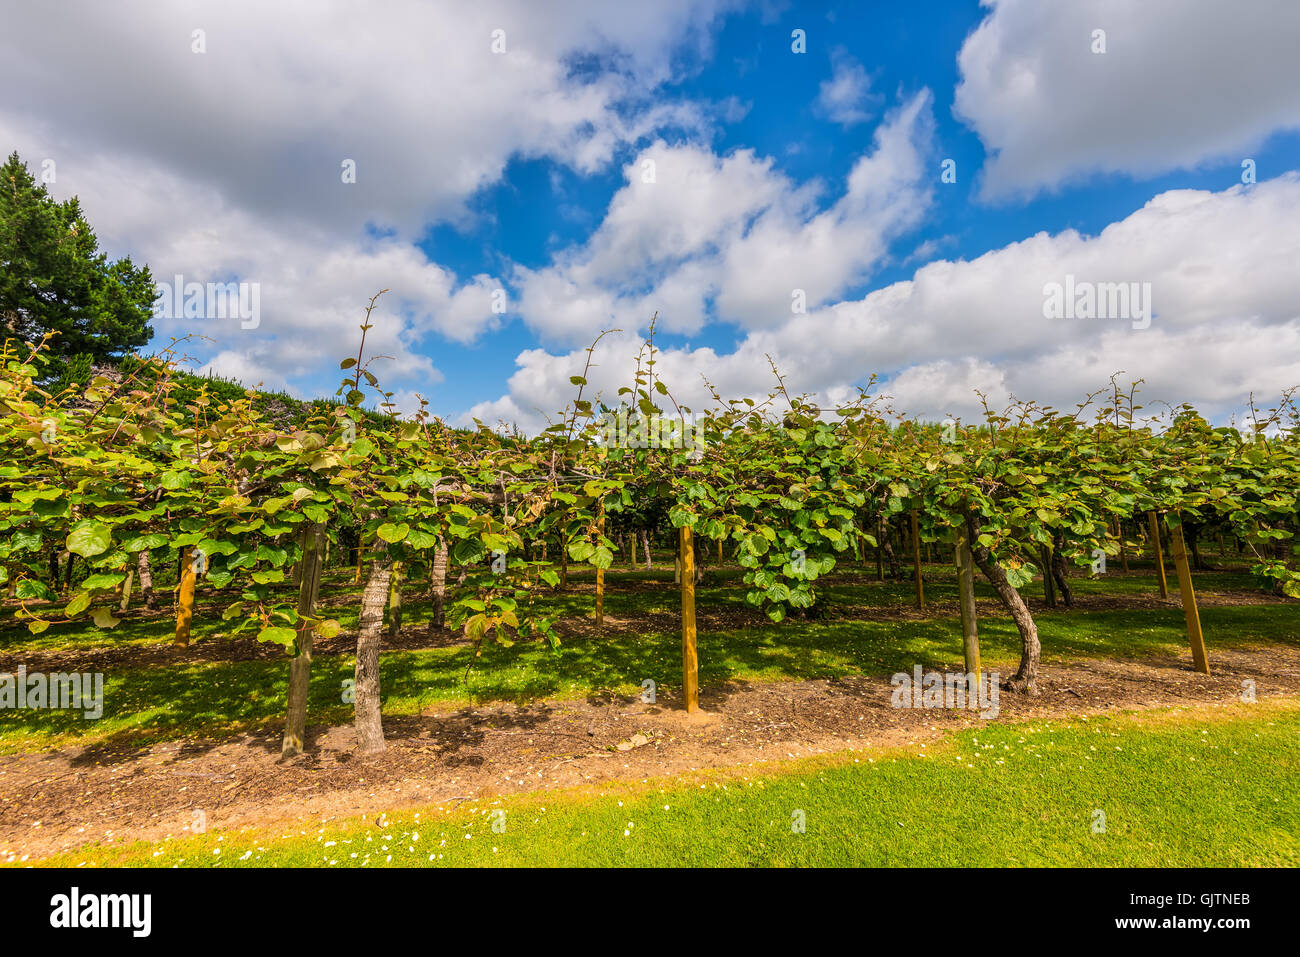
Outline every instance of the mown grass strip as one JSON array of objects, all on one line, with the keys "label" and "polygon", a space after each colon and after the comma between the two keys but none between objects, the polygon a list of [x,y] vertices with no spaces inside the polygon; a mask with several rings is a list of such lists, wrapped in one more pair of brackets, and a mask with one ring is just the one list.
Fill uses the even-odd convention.
[{"label": "mown grass strip", "polygon": [[788,762],[779,766],[695,775],[674,783],[651,782],[430,808],[368,820],[337,821],[272,832],[211,832],[200,837],[118,848],[89,848],[46,861],[65,866],[1008,866],[1293,866],[1300,863],[1300,701],[1285,701],[1052,722],[999,725],[954,734],[939,747]]}]

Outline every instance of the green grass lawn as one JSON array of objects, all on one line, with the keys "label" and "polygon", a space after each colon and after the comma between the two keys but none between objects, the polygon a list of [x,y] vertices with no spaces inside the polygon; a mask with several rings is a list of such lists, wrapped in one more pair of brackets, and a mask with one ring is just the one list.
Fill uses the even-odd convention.
[{"label": "green grass lawn", "polygon": [[[1232,708],[1151,713],[1057,723],[1001,724],[955,734],[926,753],[881,752],[787,762],[778,769],[702,773],[672,784],[643,783],[474,803],[276,831],[212,832],[199,837],[119,848],[88,848],[43,862],[62,865],[243,866],[1066,866],[1295,866],[1300,863],[1300,706],[1293,702],[1270,702]],[[806,830],[795,833],[800,811]]]},{"label": "green grass lawn", "polygon": [[[478,662],[467,647],[385,652],[381,666],[385,714],[451,709],[481,702],[583,697],[597,692],[634,693],[646,677],[669,691],[680,682],[680,635],[674,630],[570,641],[558,653],[536,644],[486,648]],[[104,717],[87,722],[76,712],[44,710],[0,711],[0,753],[110,740],[141,744],[157,739],[237,733],[282,720],[287,690],[288,659],[112,669],[106,674]],[[922,620],[850,621],[789,619],[780,624],[700,632],[700,679],[705,686],[732,679],[771,681],[884,674],[961,663],[960,627],[955,616]],[[1045,664],[1083,657],[1133,657],[1187,652],[1182,610],[1173,606],[1154,609],[1091,611],[1044,611],[1037,614]],[[1300,603],[1202,608],[1201,616],[1209,649],[1262,643],[1300,641]],[[100,647],[112,642],[143,644],[169,640],[168,620],[134,623],[128,620],[112,632],[55,626],[34,639],[10,630],[0,642],[2,650]],[[677,610],[670,570],[612,574],[606,606],[610,615],[632,617],[657,609]],[[351,706],[342,702],[343,681],[354,673],[351,655],[318,655],[313,662],[310,723],[344,723],[351,719]],[[910,584],[844,581],[826,582],[832,606],[910,604]],[[981,650],[986,667],[1008,669],[1019,659],[1019,637],[1010,619],[1001,615],[980,619]],[[1080,593],[1152,592],[1151,582],[1139,576],[1076,582]],[[733,576],[699,591],[701,609],[744,602]],[[620,574],[668,576],[662,590],[620,591]],[[1248,575],[1212,573],[1197,581],[1202,589],[1250,587]],[[574,614],[591,614],[591,595],[563,594],[548,600]],[[195,638],[209,643],[223,626],[217,614],[196,615]],[[933,570],[926,590],[938,600],[951,596],[952,581]],[[407,599],[404,622],[418,625],[428,605]],[[331,610],[347,627],[355,624],[355,606]]]}]

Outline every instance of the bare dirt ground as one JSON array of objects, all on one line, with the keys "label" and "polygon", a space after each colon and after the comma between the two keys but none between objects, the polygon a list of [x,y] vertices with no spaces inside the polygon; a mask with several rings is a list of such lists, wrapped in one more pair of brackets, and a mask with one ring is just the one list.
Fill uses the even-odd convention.
[{"label": "bare dirt ground", "polygon": [[[926,745],[955,729],[984,723],[975,711],[893,709],[886,677],[774,683],[734,683],[702,689],[703,720],[688,719],[672,696],[662,694],[654,705],[621,696],[472,708],[384,720],[389,747],[381,756],[357,758],[350,726],[312,728],[307,755],[281,762],[278,731],[216,741],[167,742],[139,748],[99,745],[53,752],[0,757],[0,862],[21,862],[91,843],[113,844],[185,836],[195,810],[203,810],[208,828],[258,827],[395,810],[424,804],[675,775],[698,769],[771,765],[789,758],[858,750]],[[1092,660],[1046,666],[1038,697],[1001,693],[996,721],[1009,722],[1175,706],[1205,707],[1241,701],[1244,680],[1253,680],[1258,697],[1300,697],[1300,647],[1280,645],[1213,652],[1211,677],[1193,672],[1188,655],[1133,661]]]}]

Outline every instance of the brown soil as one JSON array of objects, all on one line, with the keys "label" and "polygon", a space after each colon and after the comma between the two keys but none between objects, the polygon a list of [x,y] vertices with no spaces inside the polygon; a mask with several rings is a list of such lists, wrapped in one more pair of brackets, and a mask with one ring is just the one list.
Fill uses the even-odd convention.
[{"label": "brown soil", "polygon": [[[897,745],[918,750],[954,729],[983,723],[974,711],[892,709],[890,683],[883,677],[775,683],[732,683],[701,690],[705,720],[689,720],[669,694],[652,704],[615,696],[462,709],[456,712],[384,719],[389,747],[381,756],[357,758],[350,726],[312,728],[309,753],[286,763],[279,760],[279,733],[265,733],[218,741],[191,740],[140,747],[98,745],[55,752],[0,757],[0,863],[35,858],[90,843],[117,843],[185,836],[195,810],[203,810],[208,827],[235,828],[377,812],[437,802],[681,774],[696,769],[742,766],[812,755]],[[1187,656],[1120,662],[1097,660],[1049,665],[1038,697],[1001,693],[999,722],[1173,706],[1211,707],[1240,701],[1243,681],[1253,679],[1258,697],[1300,697],[1300,647],[1282,645],[1251,649],[1215,650],[1212,677],[1194,673]]]}]

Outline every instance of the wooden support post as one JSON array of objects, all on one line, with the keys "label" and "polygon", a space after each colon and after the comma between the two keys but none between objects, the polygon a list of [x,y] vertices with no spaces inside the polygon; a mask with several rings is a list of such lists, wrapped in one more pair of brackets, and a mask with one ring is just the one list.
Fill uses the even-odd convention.
[{"label": "wooden support post", "polygon": [[877,572],[877,580],[883,583],[884,579],[883,549],[885,538],[885,527],[882,519],[878,521],[876,554]]},{"label": "wooden support post", "polygon": [[1043,545],[1040,548],[1040,558],[1043,569],[1044,595],[1047,605],[1052,608],[1056,607],[1055,585],[1051,566],[1052,558],[1051,546]]},{"label": "wooden support post", "polygon": [[[597,567],[596,573],[595,623],[598,628],[603,626],[605,579],[604,569]],[[603,501],[600,507],[597,527],[599,534],[603,539],[605,528],[605,519]]]},{"label": "wooden support post", "polygon": [[405,570],[402,561],[394,561],[389,584],[387,634],[391,637],[399,636],[402,622],[402,583]]},{"label": "wooden support post", "polygon": [[327,537],[323,524],[312,523],[305,528],[302,541],[303,553],[301,564],[302,573],[299,587],[297,635],[295,642],[295,655],[291,661],[285,730],[282,740],[282,757],[300,754],[304,747],[305,728],[312,650],[315,632],[313,622],[309,620],[314,616],[322,570],[324,566]]},{"label": "wooden support post", "polygon": [[974,683],[968,690],[973,693],[978,693],[981,668],[974,589],[973,561],[964,524],[956,527],[957,538],[955,552],[959,592],[959,602],[963,640],[963,650],[966,672],[974,677]]},{"label": "wooden support post", "polygon": [[1165,568],[1163,562],[1163,552],[1158,514],[1153,510],[1149,514],[1150,533],[1158,575],[1158,579],[1161,597],[1166,600],[1169,596]]},{"label": "wooden support post", "polygon": [[1124,542],[1123,523],[1121,519],[1116,519],[1116,534],[1119,545],[1119,554],[1121,561],[1122,571],[1127,574],[1129,571],[1126,548]]},{"label": "wooden support post", "polygon": [[[300,588],[302,583],[303,563],[304,558],[301,558],[291,566],[292,584],[296,587]],[[307,547],[308,525],[311,523],[303,523],[299,528],[296,538],[300,551],[305,553]]]},{"label": "wooden support post", "polygon": [[917,510],[913,509],[911,513],[911,534],[914,556],[916,603],[917,609],[923,611],[925,606],[921,557],[921,550],[919,534],[919,522]]},{"label": "wooden support post", "polygon": [[128,608],[132,592],[132,588],[135,574],[134,569],[127,569],[126,576],[121,589],[121,599],[119,607],[119,612],[126,612]]},{"label": "wooden support post", "polygon": [[688,525],[680,528],[680,548],[679,552],[682,607],[683,661],[683,682],[685,707],[688,714],[698,711],[698,663],[694,584],[694,555],[692,530]]},{"label": "wooden support post", "polygon": [[189,645],[196,585],[196,574],[193,564],[193,550],[191,546],[182,550],[177,602],[176,624],[174,646],[185,647]]},{"label": "wooden support post", "polygon": [[717,543],[717,561],[720,567],[723,563],[724,559],[723,550],[723,540],[719,539]]},{"label": "wooden support post", "polygon": [[1205,646],[1186,551],[1181,524],[1171,527],[1171,538],[1182,603],[1195,667],[1197,671],[1209,675],[1209,669]]}]

